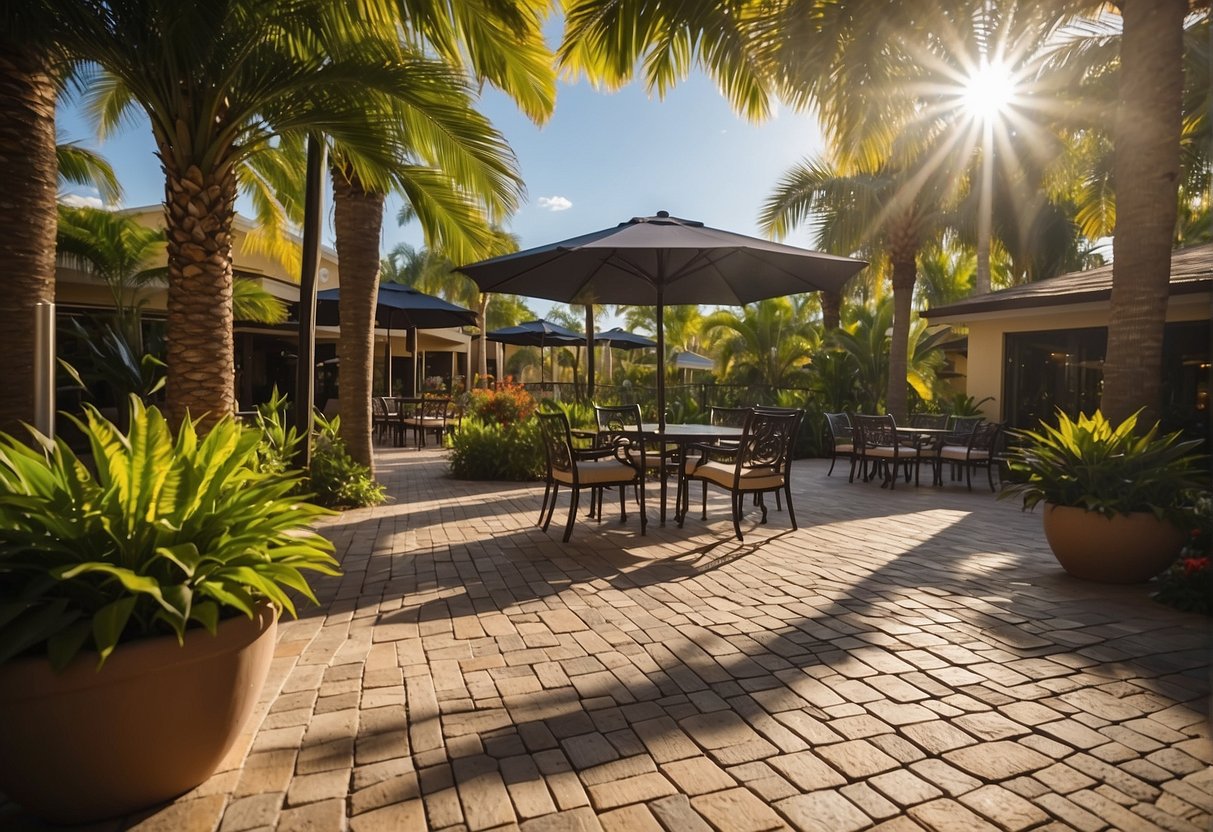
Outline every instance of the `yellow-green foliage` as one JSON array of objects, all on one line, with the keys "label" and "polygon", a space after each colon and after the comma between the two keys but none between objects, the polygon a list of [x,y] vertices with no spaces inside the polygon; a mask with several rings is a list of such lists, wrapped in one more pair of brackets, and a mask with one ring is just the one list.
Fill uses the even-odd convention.
[{"label": "yellow-green foliage", "polygon": [[256,462],[260,433],[226,417],[203,438],[188,419],[175,435],[159,411],[131,398],[131,428],[126,435],[91,407],[77,424],[89,442],[90,457],[79,458],[65,442],[35,435],[42,447],[34,449],[0,433],[0,585],[6,587],[0,605],[0,661],[24,654],[45,654],[60,668],[91,641],[102,663],[120,642],[158,633],[182,635],[188,627],[201,626],[213,632],[220,618],[239,613],[250,615],[259,599],[295,614],[289,589],[316,601],[302,572],[339,574],[330,543],[310,528],[314,520],[328,512],[294,495],[300,473],[258,470]]}]

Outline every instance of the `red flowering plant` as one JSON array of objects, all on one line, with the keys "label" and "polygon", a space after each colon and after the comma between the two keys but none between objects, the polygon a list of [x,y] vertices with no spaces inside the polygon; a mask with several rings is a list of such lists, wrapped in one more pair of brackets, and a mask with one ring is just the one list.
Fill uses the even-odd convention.
[{"label": "red flowering plant", "polygon": [[527,481],[536,479],[542,474],[544,458],[536,421],[532,418],[536,408],[536,401],[523,386],[508,378],[497,383],[495,389],[475,389],[468,394],[466,406],[467,417],[452,440],[449,458],[453,475],[461,479]]},{"label": "red flowering plant", "polygon": [[535,413],[536,402],[530,393],[520,384],[513,382],[512,377],[508,377],[491,389],[478,389],[471,391],[469,407],[471,416],[483,422],[507,428],[518,422],[527,420]]},{"label": "red flowering plant", "polygon": [[1192,512],[1192,521],[1188,539],[1176,562],[1158,578],[1158,590],[1154,595],[1159,601],[1179,609],[1213,615],[1213,565],[1210,560],[1213,547],[1213,495],[1205,492],[1194,501]]}]

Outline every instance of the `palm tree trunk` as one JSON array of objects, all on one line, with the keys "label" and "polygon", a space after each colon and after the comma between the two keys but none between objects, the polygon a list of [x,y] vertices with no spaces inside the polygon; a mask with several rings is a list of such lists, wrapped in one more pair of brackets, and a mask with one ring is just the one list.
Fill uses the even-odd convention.
[{"label": "palm tree trunk", "polygon": [[820,299],[822,311],[823,327],[827,332],[837,330],[840,325],[840,315],[842,299],[842,292],[826,291],[820,292]]},{"label": "palm tree trunk", "polygon": [[6,38],[0,44],[0,111],[6,115],[0,121],[0,196],[0,255],[5,265],[5,290],[0,297],[0,352],[5,358],[5,392],[0,398],[0,430],[24,437],[20,422],[34,422],[34,320],[36,303],[54,301],[57,171],[55,149],[55,91],[45,54],[14,44]]},{"label": "palm tree trunk", "polygon": [[479,297],[478,314],[477,321],[479,330],[478,379],[477,387],[488,388],[487,355],[487,309],[491,298],[491,294],[482,292]]},{"label": "palm tree trunk", "polygon": [[[338,343],[341,433],[349,453],[356,461],[373,468],[371,403],[374,347],[374,325],[380,265],[379,251],[385,194],[366,190],[353,172],[333,167],[335,244],[340,260],[341,301],[339,307],[340,339]],[[390,378],[390,368],[385,368],[386,377]]]},{"label": "palm tree trunk", "polygon": [[911,234],[894,232],[891,249],[893,300],[894,311],[889,356],[889,372],[886,399],[886,412],[891,414],[900,422],[905,420],[907,415],[908,385],[907,375],[908,361],[908,343],[913,292],[916,280],[916,265],[917,245]]},{"label": "palm tree trunk", "polygon": [[1176,224],[1183,73],[1183,23],[1187,8],[1187,0],[1125,0],[1122,6],[1123,26],[1120,75],[1121,97],[1115,136],[1114,178],[1117,184],[1117,212],[1113,248],[1113,282],[1101,408],[1112,421],[1119,421],[1140,408],[1146,408],[1145,425],[1157,419],[1161,396],[1162,345],[1169,289],[1171,247]]},{"label": "palm tree trunk", "polygon": [[[167,409],[171,422],[177,422],[187,414],[200,419],[204,430],[234,411],[235,387],[232,298],[231,232],[235,214],[236,178],[231,162],[219,160],[206,174],[195,164],[181,172],[170,162],[165,162],[166,188],[165,206],[168,260],[167,329]],[[168,147],[159,148],[162,161],[174,158]]]}]

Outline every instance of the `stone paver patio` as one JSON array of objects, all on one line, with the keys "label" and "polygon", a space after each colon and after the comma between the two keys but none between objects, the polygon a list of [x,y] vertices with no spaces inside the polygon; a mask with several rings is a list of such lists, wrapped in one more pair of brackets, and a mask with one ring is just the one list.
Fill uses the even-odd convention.
[{"label": "stone paver patio", "polygon": [[[1066,577],[1048,552],[1037,515],[963,486],[881,489],[826,475],[818,460],[794,468],[798,532],[774,509],[767,527],[748,515],[744,544],[733,539],[724,496],[714,496],[706,525],[693,512],[686,528],[618,524],[617,503],[601,525],[579,519],[571,544],[559,542],[567,494],[547,535],[535,527],[541,487],[450,480],[440,451],[383,450],[379,470],[396,500],[378,509],[350,512],[328,524],[346,574],[318,585],[323,604],[282,625],[274,673],[251,732],[212,780],[165,808],[96,829],[185,830],[391,830],[520,828],[524,830],[839,830],[1208,829],[1213,808],[1213,750],[1207,721],[1209,621],[1150,601],[1146,588],[1094,585]],[[9,808],[0,826],[39,828]]]}]

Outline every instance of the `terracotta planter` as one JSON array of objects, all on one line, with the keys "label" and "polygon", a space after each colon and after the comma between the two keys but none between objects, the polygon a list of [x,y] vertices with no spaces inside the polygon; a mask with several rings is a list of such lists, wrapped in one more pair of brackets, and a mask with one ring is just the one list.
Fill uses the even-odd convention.
[{"label": "terracotta planter", "polygon": [[1178,556],[1184,541],[1184,533],[1168,521],[1159,519],[1149,512],[1140,512],[1108,518],[1081,508],[1046,504],[1043,517],[1045,535],[1058,561],[1068,573],[1082,579],[1106,583],[1127,584],[1144,582],[1165,570]]},{"label": "terracotta planter", "polygon": [[188,631],[183,647],[173,635],[119,645],[98,673],[95,653],[79,655],[61,674],[54,673],[45,659],[20,659],[0,667],[0,790],[35,814],[56,822],[80,822],[117,816],[167,800],[205,782],[231,748],[258,701],[275,650],[276,617],[271,606],[262,605],[252,621],[242,615],[221,622],[216,637],[201,630]]}]

